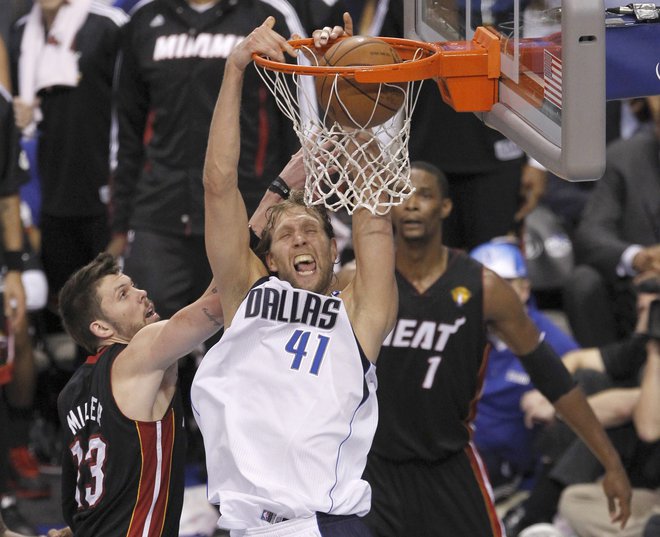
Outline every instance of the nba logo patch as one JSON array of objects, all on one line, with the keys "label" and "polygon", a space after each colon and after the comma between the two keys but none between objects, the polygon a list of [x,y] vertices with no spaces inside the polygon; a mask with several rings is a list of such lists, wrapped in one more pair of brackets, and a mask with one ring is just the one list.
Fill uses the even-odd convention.
[{"label": "nba logo patch", "polygon": [[471,293],[466,287],[460,286],[455,288],[451,291],[451,295],[453,300],[458,306],[462,306],[470,300],[471,297]]}]

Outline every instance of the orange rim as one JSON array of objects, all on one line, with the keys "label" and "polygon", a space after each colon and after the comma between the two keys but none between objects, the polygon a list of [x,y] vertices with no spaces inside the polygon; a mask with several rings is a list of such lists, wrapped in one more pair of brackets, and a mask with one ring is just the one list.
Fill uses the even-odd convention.
[{"label": "orange rim", "polygon": [[[254,54],[253,58],[256,64],[262,68],[290,74],[320,76],[337,75],[343,77],[352,77],[358,82],[372,82],[376,83],[403,82],[427,79],[437,76],[438,64],[441,60],[441,52],[439,47],[432,43],[399,38],[393,38],[377,37],[395,48],[402,59],[402,63],[371,66],[311,66],[285,63],[276,61]],[[297,50],[306,47],[314,48],[312,37],[289,41],[290,45]],[[320,53],[324,53],[330,46],[317,49]],[[421,58],[417,58],[420,50],[426,55]],[[347,38],[342,36],[339,41]]]}]

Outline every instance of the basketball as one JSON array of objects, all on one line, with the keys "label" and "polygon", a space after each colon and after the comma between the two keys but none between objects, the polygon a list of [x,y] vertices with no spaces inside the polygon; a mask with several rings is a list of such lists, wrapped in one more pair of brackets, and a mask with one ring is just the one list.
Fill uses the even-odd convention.
[{"label": "basketball", "polygon": [[[327,113],[327,117],[343,126],[367,128],[381,124],[393,117],[404,103],[405,95],[404,89],[396,84],[374,83],[357,83],[353,78],[337,77],[337,82],[335,87],[335,75],[315,77],[316,91],[322,117]],[[337,66],[369,66],[401,63],[401,58],[393,47],[380,39],[362,36],[353,36],[340,41],[329,48],[320,60],[320,65]]]}]

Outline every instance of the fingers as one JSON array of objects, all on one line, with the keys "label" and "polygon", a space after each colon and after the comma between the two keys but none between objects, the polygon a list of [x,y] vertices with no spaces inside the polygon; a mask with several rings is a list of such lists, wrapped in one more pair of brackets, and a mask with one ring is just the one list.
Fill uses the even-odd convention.
[{"label": "fingers", "polygon": [[312,37],[314,40],[315,47],[323,47],[340,37],[351,36],[353,35],[353,22],[349,13],[345,12],[343,16],[344,27],[338,25],[331,27],[327,26],[321,29],[316,30],[312,33]]},{"label": "fingers", "polygon": [[315,47],[322,47],[328,44],[332,33],[333,29],[327,26],[322,29],[313,31],[312,35],[314,42]]},{"label": "fingers", "polygon": [[352,18],[349,12],[344,12],[343,16],[344,28],[345,35],[350,36],[354,35],[353,34],[353,23]]},{"label": "fingers", "polygon": [[298,56],[295,48],[290,45],[286,39],[273,30],[275,23],[275,18],[270,16],[258,27],[236,48],[232,54],[237,66],[242,70],[252,59],[252,54],[256,54],[266,56],[276,61],[285,62],[284,52],[294,57]]}]

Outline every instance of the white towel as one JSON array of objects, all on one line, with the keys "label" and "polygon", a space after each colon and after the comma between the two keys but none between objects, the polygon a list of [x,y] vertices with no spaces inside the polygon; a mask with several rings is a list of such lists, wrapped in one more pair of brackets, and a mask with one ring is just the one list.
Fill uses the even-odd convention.
[{"label": "white towel", "polygon": [[[38,91],[44,88],[59,85],[75,87],[79,82],[78,54],[73,48],[74,38],[88,16],[91,0],[67,0],[59,8],[46,38],[46,33],[43,22],[43,14],[38,2],[35,2],[28,17],[21,43],[19,63],[19,95],[25,103],[34,104]],[[39,121],[41,113],[35,109],[34,120]],[[34,130],[34,121],[32,125],[25,129],[24,134],[30,134],[26,131]]]}]

